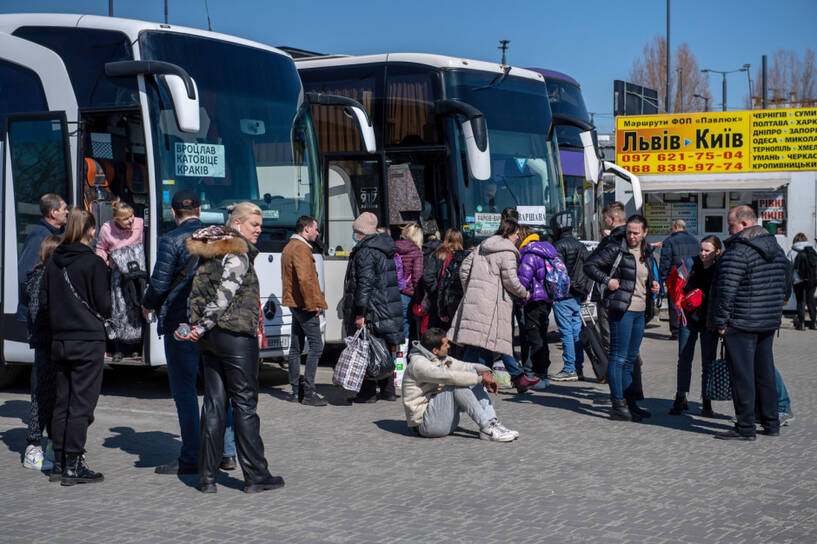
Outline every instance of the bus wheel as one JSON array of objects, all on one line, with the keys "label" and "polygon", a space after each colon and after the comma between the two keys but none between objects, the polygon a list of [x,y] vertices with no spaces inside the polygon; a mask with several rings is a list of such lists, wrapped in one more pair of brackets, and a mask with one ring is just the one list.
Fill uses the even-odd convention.
[{"label": "bus wheel", "polygon": [[25,372],[26,367],[22,365],[12,365],[4,364],[0,366],[0,389],[12,386],[18,381]]}]

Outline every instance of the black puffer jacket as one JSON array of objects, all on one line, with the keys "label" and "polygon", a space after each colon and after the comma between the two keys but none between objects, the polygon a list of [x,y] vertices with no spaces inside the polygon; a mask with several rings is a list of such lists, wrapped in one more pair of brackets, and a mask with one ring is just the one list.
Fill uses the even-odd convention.
[{"label": "black puffer jacket", "polygon": [[576,263],[579,258],[586,262],[589,253],[585,245],[580,242],[573,235],[570,229],[561,231],[556,234],[556,240],[553,244],[557,251],[559,259],[563,262],[569,275],[571,280],[571,294],[578,296],[583,294],[574,292],[572,285],[577,284],[584,280],[584,271],[574,270]]},{"label": "black puffer jacket", "polygon": [[699,243],[697,239],[686,231],[679,231],[672,234],[663,241],[660,256],[659,273],[662,283],[666,281],[673,267],[679,265],[683,258],[696,256],[699,251]]},{"label": "black puffer jacket", "polygon": [[177,276],[184,270],[191,256],[185,245],[187,239],[197,230],[205,225],[197,218],[191,218],[184,221],[176,228],[165,234],[159,241],[156,260],[149,286],[144,295],[142,305],[151,310],[158,310],[158,334],[170,334],[183,322],[188,322],[188,300],[194,275],[197,267],[193,266],[184,279],[177,284],[170,293],[170,289]]},{"label": "black puffer jacket", "polygon": [[364,316],[375,334],[390,344],[396,345],[403,341],[403,322],[402,305],[394,259],[395,243],[387,233],[367,235],[352,250],[345,278],[343,307],[344,323],[347,334],[353,333],[355,316]]},{"label": "black puffer jacket", "polygon": [[[585,274],[600,285],[606,286],[611,278],[618,279],[620,283],[619,288],[613,292],[605,288],[603,303],[608,311],[621,312],[627,311],[630,305],[635,286],[637,269],[634,255],[630,253],[625,238],[626,226],[622,225],[614,229],[609,236],[603,239],[597,249],[587,258],[584,268]],[[648,271],[647,286],[647,301],[645,315],[645,321],[650,321],[654,315],[654,307],[651,288],[652,281],[658,281],[654,274],[653,247],[646,244],[646,263]],[[615,273],[611,276],[611,270],[619,253],[624,253]]]},{"label": "black puffer jacket", "polygon": [[709,314],[709,326],[715,329],[735,328],[743,331],[758,332],[775,330],[781,326],[782,305],[789,298],[791,291],[791,269],[789,261],[773,235],[756,225],[745,229],[726,240],[726,250],[721,258],[711,294]]}]

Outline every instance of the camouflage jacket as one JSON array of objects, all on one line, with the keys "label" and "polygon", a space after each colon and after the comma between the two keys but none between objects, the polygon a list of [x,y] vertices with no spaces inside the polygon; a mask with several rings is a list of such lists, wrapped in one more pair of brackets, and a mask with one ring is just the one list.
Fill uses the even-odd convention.
[{"label": "camouflage jacket", "polygon": [[214,239],[202,239],[196,236],[200,230],[185,242],[190,255],[199,256],[199,264],[193,280],[189,301],[190,323],[194,325],[201,325],[208,331],[217,326],[221,328],[239,334],[256,335],[259,324],[259,282],[252,263],[258,252],[256,248],[237,232],[227,229],[231,236]]}]

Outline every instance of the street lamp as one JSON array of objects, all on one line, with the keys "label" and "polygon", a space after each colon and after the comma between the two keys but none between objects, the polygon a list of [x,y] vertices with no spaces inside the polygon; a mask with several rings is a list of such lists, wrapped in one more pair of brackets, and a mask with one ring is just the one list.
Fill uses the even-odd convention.
[{"label": "street lamp", "polygon": [[749,88],[749,99],[750,109],[753,109],[752,83],[750,69],[751,65],[747,63],[743,65],[743,67],[747,73],[747,77]]},{"label": "street lamp", "polygon": [[716,70],[708,69],[704,69],[700,71],[703,73],[720,73],[722,76],[722,100],[723,98],[722,107],[722,111],[727,111],[727,104],[726,100],[727,92],[726,75],[732,73],[748,71],[747,65],[743,65],[745,66],[737,70],[725,71]]},{"label": "street lamp", "polygon": [[709,111],[709,103],[710,97],[698,94],[694,94],[693,96],[694,98],[698,98],[704,100],[704,111],[707,112]]}]

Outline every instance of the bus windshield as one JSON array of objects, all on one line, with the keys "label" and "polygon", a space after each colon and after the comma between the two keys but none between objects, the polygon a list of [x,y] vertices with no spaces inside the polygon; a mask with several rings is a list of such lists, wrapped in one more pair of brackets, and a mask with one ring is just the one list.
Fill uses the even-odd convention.
[{"label": "bus windshield", "polygon": [[166,61],[182,66],[195,80],[198,88],[201,123],[199,133],[181,133],[176,123],[169,95],[163,85],[148,83],[161,216],[158,220],[160,234],[174,227],[170,206],[173,192],[183,189],[194,190],[202,201],[202,220],[206,223],[224,223],[231,205],[244,200],[252,201],[262,208],[264,232],[257,245],[261,251],[281,250],[300,215],[311,215],[321,222],[323,196],[319,176],[318,150],[311,116],[307,107],[300,103],[301,84],[291,59],[273,52],[214,39],[167,32],[145,32],[140,39],[142,58]]},{"label": "bus windshield", "polygon": [[[466,186],[460,187],[458,208],[464,212],[464,219],[478,238],[492,234],[499,222],[499,214],[504,208],[533,207],[544,223],[554,214],[563,209],[563,197],[562,186],[554,144],[546,139],[551,117],[544,83],[531,79],[509,76],[493,87],[489,86],[496,76],[490,73],[458,70],[445,73],[446,97],[462,100],[478,108],[485,116],[487,121],[491,162],[491,178],[485,182],[470,178]],[[460,135],[460,150],[464,146]]]},{"label": "bus windshield", "polygon": [[[590,117],[587,111],[580,88],[568,82],[554,79],[547,79],[546,81],[551,111],[571,116],[590,123]],[[582,131],[576,127],[563,125],[556,127],[557,138],[560,146],[565,146],[582,150],[583,146],[579,135]]]}]

